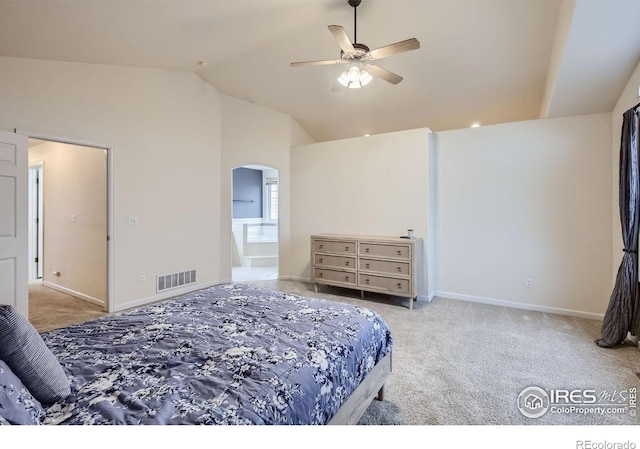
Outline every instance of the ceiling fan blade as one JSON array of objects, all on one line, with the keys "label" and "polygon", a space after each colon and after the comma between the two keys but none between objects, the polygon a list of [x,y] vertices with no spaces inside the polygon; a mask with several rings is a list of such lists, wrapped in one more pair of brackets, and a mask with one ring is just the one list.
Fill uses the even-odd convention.
[{"label": "ceiling fan blade", "polygon": [[336,25],[327,26],[337,41],[339,46],[345,54],[352,54],[356,51],[343,27]]},{"label": "ceiling fan blade", "polygon": [[373,59],[380,59],[396,54],[420,48],[420,44],[418,40],[413,38],[402,41],[372,50],[367,55]]},{"label": "ceiling fan blade", "polygon": [[293,62],[289,64],[293,67],[308,66],[317,66],[330,65],[341,64],[346,62],[348,61],[342,60],[320,60],[318,61],[313,61]]},{"label": "ceiling fan blade", "polygon": [[366,69],[371,75],[384,80],[390,83],[395,85],[401,82],[403,79],[402,77],[379,66],[372,64],[366,65]]}]

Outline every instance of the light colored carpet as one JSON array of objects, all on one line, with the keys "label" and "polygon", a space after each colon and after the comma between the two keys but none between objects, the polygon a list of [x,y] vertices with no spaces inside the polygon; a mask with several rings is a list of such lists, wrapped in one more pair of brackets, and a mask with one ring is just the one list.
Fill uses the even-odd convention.
[{"label": "light colored carpet", "polygon": [[[614,349],[599,348],[593,341],[600,336],[601,323],[597,321],[439,298],[430,303],[419,300],[410,311],[404,299],[367,293],[362,301],[359,291],[324,287],[315,295],[311,285],[299,282],[270,280],[245,282],[251,285],[364,306],[379,312],[391,328],[394,340],[393,371],[385,389],[385,402],[374,401],[361,420],[360,424],[403,425],[465,425],[538,424],[551,425],[638,424],[638,418],[623,414],[588,415],[548,413],[542,417],[534,419],[524,417],[517,408],[517,396],[525,387],[536,386],[546,389],[591,389],[613,393],[640,387],[640,353],[637,347],[629,345]],[[60,323],[64,325],[98,317],[103,313],[88,303],[82,311],[72,311],[61,305]],[[56,327],[57,311],[37,311],[38,306],[31,302],[32,316],[43,316],[42,329]]]},{"label": "light colored carpet", "polygon": [[29,319],[33,326],[40,332],[45,332],[56,328],[63,327],[97,318],[102,316],[107,315],[101,307],[58,291],[38,284],[31,284],[29,287]]}]

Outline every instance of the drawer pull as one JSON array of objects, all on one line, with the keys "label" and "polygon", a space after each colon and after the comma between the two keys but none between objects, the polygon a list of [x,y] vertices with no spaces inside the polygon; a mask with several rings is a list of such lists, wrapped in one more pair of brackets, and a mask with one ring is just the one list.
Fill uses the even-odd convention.
[{"label": "drawer pull", "polygon": [[397,272],[401,272],[402,271],[402,267],[400,266],[397,267]]},{"label": "drawer pull", "polygon": [[350,280],[349,276],[345,276],[345,281],[349,281]]},{"label": "drawer pull", "polygon": [[397,250],[397,255],[402,255],[402,251],[401,250]]},{"label": "drawer pull", "polygon": [[345,251],[349,251],[349,246],[345,246]]},{"label": "drawer pull", "polygon": [[319,249],[323,249],[323,244],[319,244]]},{"label": "drawer pull", "polygon": [[365,264],[366,269],[369,269],[370,268],[370,264],[368,263]]},{"label": "drawer pull", "polygon": [[365,279],[365,284],[369,285],[370,283],[370,279],[366,278],[368,279]]},{"label": "drawer pull", "polygon": [[401,283],[397,283],[397,288],[400,289],[402,288],[402,284]]},{"label": "drawer pull", "polygon": [[323,258],[319,258],[319,263],[323,263]]},{"label": "drawer pull", "polygon": [[318,275],[319,278],[322,278],[323,276],[323,272],[320,272]]},{"label": "drawer pull", "polygon": [[369,249],[368,247],[364,249],[365,253],[369,253],[370,251],[370,247]]},{"label": "drawer pull", "polygon": [[349,266],[349,261],[345,261],[345,266],[349,267],[347,266]]}]

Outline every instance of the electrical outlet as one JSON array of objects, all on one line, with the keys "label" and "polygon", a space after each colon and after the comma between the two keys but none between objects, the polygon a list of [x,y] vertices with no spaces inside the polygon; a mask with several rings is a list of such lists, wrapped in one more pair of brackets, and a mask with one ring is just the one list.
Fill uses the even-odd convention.
[{"label": "electrical outlet", "polygon": [[533,279],[529,278],[528,277],[525,281],[525,287],[528,288],[533,288]]},{"label": "electrical outlet", "polygon": [[139,284],[145,284],[146,282],[146,275],[144,274],[140,274],[138,280]]},{"label": "electrical outlet", "polygon": [[128,216],[128,224],[131,225],[137,225],[139,220],[137,216]]}]

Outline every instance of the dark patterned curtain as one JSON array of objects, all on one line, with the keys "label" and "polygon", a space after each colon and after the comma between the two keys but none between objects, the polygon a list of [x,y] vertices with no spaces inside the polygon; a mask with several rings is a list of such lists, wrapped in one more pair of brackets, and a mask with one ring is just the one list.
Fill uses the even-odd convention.
[{"label": "dark patterned curtain", "polygon": [[629,332],[637,337],[640,325],[639,320],[638,245],[640,202],[638,157],[638,105],[624,113],[623,120],[620,153],[619,178],[619,204],[624,248],[622,261],[618,271],[615,284],[603,322],[602,329],[602,338],[595,341],[601,347],[610,348],[622,343]]}]

